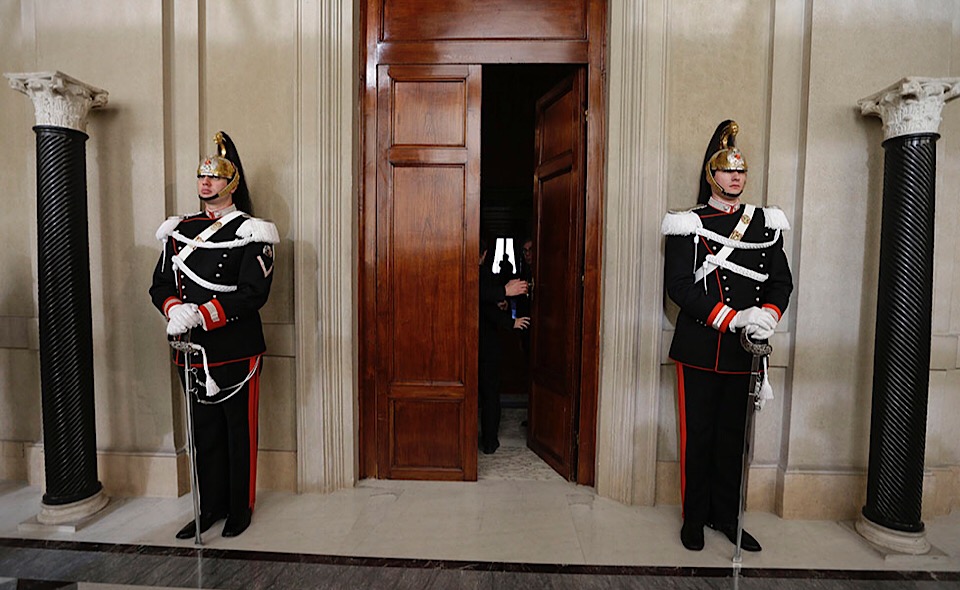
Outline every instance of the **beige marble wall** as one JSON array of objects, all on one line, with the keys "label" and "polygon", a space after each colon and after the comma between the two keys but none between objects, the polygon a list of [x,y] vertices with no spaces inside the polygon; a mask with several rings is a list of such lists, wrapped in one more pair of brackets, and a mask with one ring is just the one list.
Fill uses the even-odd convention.
[{"label": "beige marble wall", "polygon": [[[717,122],[730,116],[741,123],[740,144],[750,163],[749,200],[783,207],[794,224],[786,245],[800,287],[775,339],[774,377],[778,398],[760,415],[752,505],[797,518],[843,517],[860,505],[866,460],[882,163],[879,121],[860,116],[855,101],[906,75],[960,76],[960,1],[938,0],[891,3],[880,0],[734,0],[721,5],[690,0],[611,1],[609,145],[604,243],[604,315],[597,489],[604,495],[632,503],[668,502],[677,492],[676,413],[672,367],[666,359],[674,311],[662,305],[662,240],[657,231],[662,211],[694,204],[704,146]],[[352,1],[303,0],[277,7],[253,0],[149,3],[108,0],[91,5],[62,0],[0,0],[0,71],[58,69],[110,92],[110,106],[91,115],[87,148],[99,443],[105,484],[114,494],[183,492],[181,396],[166,359],[163,323],[145,294],[159,249],[152,232],[166,215],[196,210],[193,172],[215,129],[227,129],[239,145],[258,214],[276,221],[282,237],[273,296],[264,311],[270,355],[265,362],[261,424],[261,481],[282,489],[328,490],[353,483],[356,451],[355,255],[354,115]],[[0,90],[0,181],[5,207],[0,229],[30,247],[0,251],[6,279],[0,284],[0,476],[38,479],[40,423],[35,287],[36,275],[32,108],[25,96]],[[960,103],[946,105],[939,149],[937,239],[926,492],[935,511],[957,505],[960,445],[953,434],[960,425],[960,239],[955,236],[960,168],[948,164],[960,158]]]},{"label": "beige marble wall", "polygon": [[[0,217],[0,232],[4,237],[5,248],[0,249],[0,264],[4,277],[0,282],[0,440],[36,442],[40,436],[39,372],[36,283],[36,201],[28,197],[33,189],[35,134],[31,129],[34,113],[30,100],[6,87],[6,80],[2,79],[0,92],[0,162],[0,198],[3,204],[3,213]],[[0,72],[20,72],[33,69],[34,63],[32,32],[20,24],[32,18],[29,3],[5,0],[0,2]],[[12,473],[23,473],[20,445],[3,446],[0,470],[0,478]]]},{"label": "beige marble wall", "polygon": [[[194,2],[145,3],[110,0],[93,6],[64,0],[0,0],[0,71],[60,70],[110,92],[109,106],[89,116],[87,151],[88,193],[97,429],[102,481],[110,494],[182,493],[184,472],[178,476],[177,457],[183,446],[180,390],[170,367],[162,320],[147,296],[151,272],[161,250],[153,231],[167,215],[196,211],[195,168],[200,155],[212,151],[212,133],[221,127],[233,135],[241,153],[258,215],[275,220],[282,236],[272,298],[263,313],[271,356],[265,362],[262,389],[261,446],[270,486],[295,490],[297,437],[295,400],[296,356],[293,327],[293,250],[291,236],[297,168],[297,125],[298,5],[266,10],[262,2],[206,2],[202,13]],[[36,264],[33,108],[27,98],[8,89],[0,92],[0,133],[4,138],[0,186],[5,196],[4,234],[19,239],[25,246],[0,252],[8,279],[0,283],[0,440],[4,441],[4,473],[26,473],[38,483],[37,470],[21,466],[30,444],[40,441],[39,366],[36,342]]]},{"label": "beige marble wall", "polygon": [[[861,1],[849,3],[814,2],[812,10],[804,185],[800,214],[802,222],[795,268],[800,288],[797,292],[791,415],[785,467],[787,474],[835,472],[840,478],[866,470],[869,430],[883,165],[882,136],[878,119],[862,117],[854,106],[857,100],[907,75],[956,76],[956,32],[960,8],[956,2],[903,2]],[[948,236],[956,226],[957,184],[943,183],[944,170],[953,167],[942,157],[947,150],[955,155],[958,136],[953,132],[939,144],[939,168],[934,332],[949,344],[956,335],[955,303],[958,289],[954,276],[956,243]],[[944,416],[931,413],[927,459],[929,468],[956,460],[957,441],[946,433],[957,426],[957,414]],[[946,370],[931,381],[931,411],[942,405],[956,408],[956,381],[948,385]],[[943,131],[955,130],[960,113],[956,105],[946,105]]]},{"label": "beige marble wall", "polygon": [[766,114],[769,108],[769,72],[772,3],[768,0],[734,0],[727,2],[670,2],[667,74],[667,202],[671,209],[690,208],[696,204],[704,152],[715,127],[724,119],[735,119],[742,130],[736,141],[749,163],[750,173],[745,195],[756,204],[764,203],[766,155]]}]

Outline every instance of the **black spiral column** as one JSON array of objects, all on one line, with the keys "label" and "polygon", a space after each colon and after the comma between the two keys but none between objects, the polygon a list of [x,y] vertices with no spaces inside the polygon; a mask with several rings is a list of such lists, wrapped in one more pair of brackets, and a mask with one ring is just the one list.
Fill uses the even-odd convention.
[{"label": "black spiral column", "polygon": [[921,518],[931,339],[936,153],[940,112],[951,88],[960,88],[949,81],[909,78],[859,103],[864,114],[879,114],[884,120],[885,142],[880,257],[869,455],[866,502],[857,529],[865,538],[895,551],[917,554],[929,551]]},{"label": "black spiral column", "polygon": [[872,522],[897,531],[920,532],[924,530],[921,514],[930,351],[933,257],[934,184],[936,162],[936,134],[899,136],[883,143],[885,150],[879,279],[867,499],[862,514]]},{"label": "black spiral column", "polygon": [[108,501],[98,480],[94,396],[92,323],[87,212],[85,122],[89,109],[106,103],[106,93],[56,72],[52,73],[7,75],[12,86],[34,99],[37,123],[34,129],[36,136],[40,364],[45,488],[38,520],[41,524],[60,524],[77,521],[100,510]]},{"label": "black spiral column", "polygon": [[85,133],[61,127],[36,126],[38,241],[41,385],[46,483],[43,504],[50,506],[69,504],[91,497],[102,489],[97,477],[92,335],[87,220]]}]

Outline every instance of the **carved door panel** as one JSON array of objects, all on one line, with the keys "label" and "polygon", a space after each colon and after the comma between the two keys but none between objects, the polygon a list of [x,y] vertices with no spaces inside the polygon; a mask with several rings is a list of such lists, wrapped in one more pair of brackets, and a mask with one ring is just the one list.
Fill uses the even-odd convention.
[{"label": "carved door panel", "polygon": [[481,66],[379,66],[377,71],[377,251],[376,255],[377,331],[376,373],[378,462],[382,478],[477,480],[477,377]]},{"label": "carved door panel", "polygon": [[528,446],[568,480],[576,476],[576,434],[580,381],[583,245],[585,173],[584,154],[586,88],[585,71],[582,67],[577,73],[560,82],[538,100],[536,110],[536,162],[534,202],[536,224],[535,239],[534,295],[531,329],[531,386]]}]

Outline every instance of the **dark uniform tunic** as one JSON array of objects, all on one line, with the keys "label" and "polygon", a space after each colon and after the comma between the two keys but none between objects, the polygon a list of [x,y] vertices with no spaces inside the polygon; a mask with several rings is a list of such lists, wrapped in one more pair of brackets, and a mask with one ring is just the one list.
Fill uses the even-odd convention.
[{"label": "dark uniform tunic", "polygon": [[666,240],[664,281],[667,294],[680,307],[670,353],[677,366],[680,415],[681,487],[684,520],[698,524],[735,525],[739,506],[739,490],[747,398],[752,356],[741,347],[738,334],[729,330],[729,325],[737,311],[755,307],[769,308],[779,319],[786,308],[793,288],[791,273],[783,249],[783,240],[778,232],[788,228],[785,217],[778,209],[756,209],[742,236],[733,236],[744,244],[769,244],[759,249],[734,248],[725,261],[768,277],[762,281],[720,266],[706,274],[706,279],[695,280],[694,271],[702,266],[707,255],[718,255],[723,245],[697,232],[702,228],[729,239],[744,213],[744,204],[729,213],[705,205],[688,212],[668,214],[664,221]]},{"label": "dark uniform tunic", "polygon": [[[205,383],[207,375],[200,353],[191,355],[191,385],[197,395],[192,398],[197,462],[202,512],[216,515],[236,514],[253,508],[255,500],[260,360],[266,348],[258,309],[266,303],[271,286],[274,260],[272,243],[278,242],[273,224],[242,214],[226,222],[200,213],[177,220],[172,217],[157,233],[165,242],[165,250],[155,268],[150,294],[154,305],[166,316],[173,305],[181,303],[196,303],[203,318],[202,325],[190,331],[189,340],[204,347],[209,375],[221,389],[219,393],[209,396]],[[186,245],[171,234],[175,232],[192,240],[213,224],[222,226],[205,242],[224,245],[213,248],[196,248],[185,261],[186,266],[200,278],[215,285],[238,287],[232,292],[218,291],[198,283],[182,270],[174,271],[173,256],[182,253]],[[174,363],[183,367],[183,356],[175,350]]]}]

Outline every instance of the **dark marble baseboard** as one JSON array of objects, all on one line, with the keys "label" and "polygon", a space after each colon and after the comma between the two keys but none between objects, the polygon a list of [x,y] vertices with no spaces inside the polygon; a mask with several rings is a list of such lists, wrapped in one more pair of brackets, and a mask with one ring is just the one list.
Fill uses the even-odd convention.
[{"label": "dark marble baseboard", "polygon": [[742,588],[960,588],[960,572],[775,569],[743,568],[735,580],[732,568],[667,567],[547,564],[383,558],[83,542],[0,538],[0,577],[19,578],[23,583],[40,584],[15,588],[63,588],[66,581],[176,587],[233,588],[378,588],[382,587],[411,588],[672,588],[731,587],[731,582]]}]

